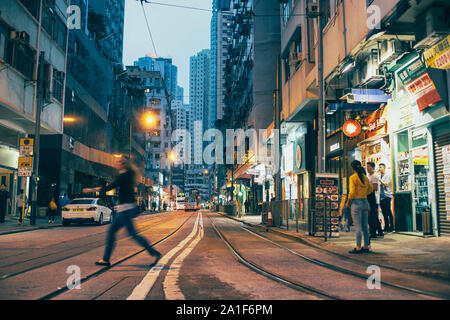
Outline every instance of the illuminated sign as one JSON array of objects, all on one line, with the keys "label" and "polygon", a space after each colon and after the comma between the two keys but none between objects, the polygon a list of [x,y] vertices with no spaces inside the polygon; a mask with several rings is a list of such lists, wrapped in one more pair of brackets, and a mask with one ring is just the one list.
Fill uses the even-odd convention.
[{"label": "illuminated sign", "polygon": [[357,137],[361,132],[361,126],[357,121],[353,120],[349,120],[345,122],[343,126],[343,130],[344,134],[348,137]]},{"label": "illuminated sign", "polygon": [[330,152],[333,152],[340,149],[341,148],[340,143],[341,142],[338,142],[330,146]]}]

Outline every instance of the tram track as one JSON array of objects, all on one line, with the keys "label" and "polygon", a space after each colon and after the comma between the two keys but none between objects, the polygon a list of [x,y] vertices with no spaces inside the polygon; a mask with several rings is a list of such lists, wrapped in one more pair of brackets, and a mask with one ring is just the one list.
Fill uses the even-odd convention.
[{"label": "tram track", "polygon": [[[277,243],[273,241],[256,231],[251,230],[246,227],[240,226],[241,228],[254,235],[264,240],[269,242],[278,247],[283,249],[296,256],[310,263],[344,274],[348,275],[353,276],[360,279],[367,280],[368,276],[367,274],[363,274],[331,264],[317,259],[308,257],[293,250]],[[380,284],[386,286],[396,289],[402,290],[411,293],[446,300],[450,299],[450,296],[446,296],[422,290],[412,288],[381,280],[380,279]]]},{"label": "tram track", "polygon": [[[85,244],[83,244],[83,247],[88,247],[85,249],[81,249],[78,247],[70,249],[63,249],[44,255],[20,261],[6,265],[0,266],[0,268],[19,266],[29,262],[53,256],[60,254],[64,254],[64,256],[60,258],[55,259],[31,266],[31,267],[23,269],[19,271],[4,275],[0,277],[0,281],[15,277],[28,272],[56,263],[60,262],[91,251],[99,248],[104,246],[104,233],[100,233],[92,236],[102,236],[102,239]],[[152,224],[138,231],[137,234],[144,234],[149,231],[153,230],[162,226],[170,222],[170,220],[162,223],[159,223],[163,220],[161,219],[156,222],[156,226]],[[131,236],[126,236],[116,241],[119,242],[131,239]]]},{"label": "tram track", "polygon": [[[145,248],[136,251],[123,257],[109,266],[102,267],[102,268],[96,271],[91,273],[80,279],[80,284],[83,284],[90,280],[91,280],[108,271],[113,268],[118,266],[124,262],[146,251]],[[69,290],[68,286],[63,286],[54,291],[51,292],[35,300],[49,300],[57,297],[63,294]],[[174,235],[185,226],[188,221],[192,218],[193,214],[191,214],[184,222],[173,231],[164,237],[157,241],[153,243],[153,246],[160,244],[168,239]],[[95,297],[97,298],[105,293],[108,289],[100,295]]]},{"label": "tram track", "polygon": [[333,300],[341,300],[341,298],[334,296],[328,294],[322,291],[311,287],[307,285],[292,281],[270,271],[260,266],[255,263],[250,261],[243,257],[241,253],[235,248],[214,223],[212,218],[210,216],[209,218],[212,226],[219,238],[223,240],[223,241],[234,255],[235,255],[240,263],[249,269],[274,281],[275,282],[283,285],[300,292],[310,294],[322,299]]},{"label": "tram track", "polygon": [[[306,291],[314,294],[319,297],[324,297],[327,299],[343,299],[343,298],[331,295],[325,292],[302,283],[292,281],[284,277],[274,273],[247,259],[230,243],[223,233],[219,231],[213,220],[211,222],[215,231],[226,244],[241,263],[250,269],[267,277],[277,282],[282,283],[292,288]],[[324,261],[309,257],[299,253],[268,238],[258,232],[251,230],[248,227],[238,226],[250,234],[270,243],[275,246],[286,251],[310,264],[313,264],[332,271],[366,281],[370,275],[360,273],[328,263]],[[422,290],[409,287],[386,281],[380,281],[380,284],[393,289],[402,291],[406,293],[412,294],[435,299],[440,299],[449,300],[449,296]]]}]

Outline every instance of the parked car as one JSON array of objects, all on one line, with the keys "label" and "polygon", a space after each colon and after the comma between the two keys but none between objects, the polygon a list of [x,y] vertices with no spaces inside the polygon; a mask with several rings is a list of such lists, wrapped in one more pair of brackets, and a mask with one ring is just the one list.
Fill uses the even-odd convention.
[{"label": "parked car", "polygon": [[62,222],[64,226],[68,226],[71,222],[86,223],[98,223],[96,224],[101,225],[107,222],[112,222],[113,216],[113,209],[109,208],[106,200],[102,198],[95,198],[75,198],[68,204],[62,208]]}]

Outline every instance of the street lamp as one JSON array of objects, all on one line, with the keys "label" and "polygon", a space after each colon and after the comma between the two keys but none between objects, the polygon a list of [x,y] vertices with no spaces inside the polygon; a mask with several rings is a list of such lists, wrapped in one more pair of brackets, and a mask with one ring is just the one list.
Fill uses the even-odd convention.
[{"label": "street lamp", "polygon": [[[152,113],[148,112],[143,115],[142,116],[140,120],[142,126],[148,129],[149,128],[153,127],[156,123],[156,118]],[[130,131],[129,150],[129,159],[131,160],[132,140],[132,122],[130,119]]]}]

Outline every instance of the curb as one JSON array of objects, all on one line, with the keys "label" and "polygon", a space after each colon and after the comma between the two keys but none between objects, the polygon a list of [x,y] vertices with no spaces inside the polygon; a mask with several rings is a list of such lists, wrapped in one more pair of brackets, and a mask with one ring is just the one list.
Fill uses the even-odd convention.
[{"label": "curb", "polygon": [[[267,227],[263,225],[259,225],[246,222],[234,217],[221,212],[217,212],[218,214],[249,226],[257,228],[264,231],[273,233],[291,240],[296,241],[317,249],[354,261],[360,263],[368,263],[351,257],[331,250],[323,247],[319,244],[313,242],[309,240],[304,236],[300,235],[294,235],[288,234],[276,227]],[[438,271],[431,271],[419,269],[403,269],[391,266],[379,264],[381,267],[395,271],[399,272],[412,274],[416,275],[423,276],[435,279],[440,280],[450,281],[450,278]]]},{"label": "curb", "polygon": [[17,233],[21,233],[25,232],[38,230],[43,229],[50,229],[63,226],[61,225],[63,224],[57,224],[59,225],[49,226],[43,226],[33,227],[25,229],[16,229],[8,231],[0,232],[0,236],[3,235],[13,234]]}]

